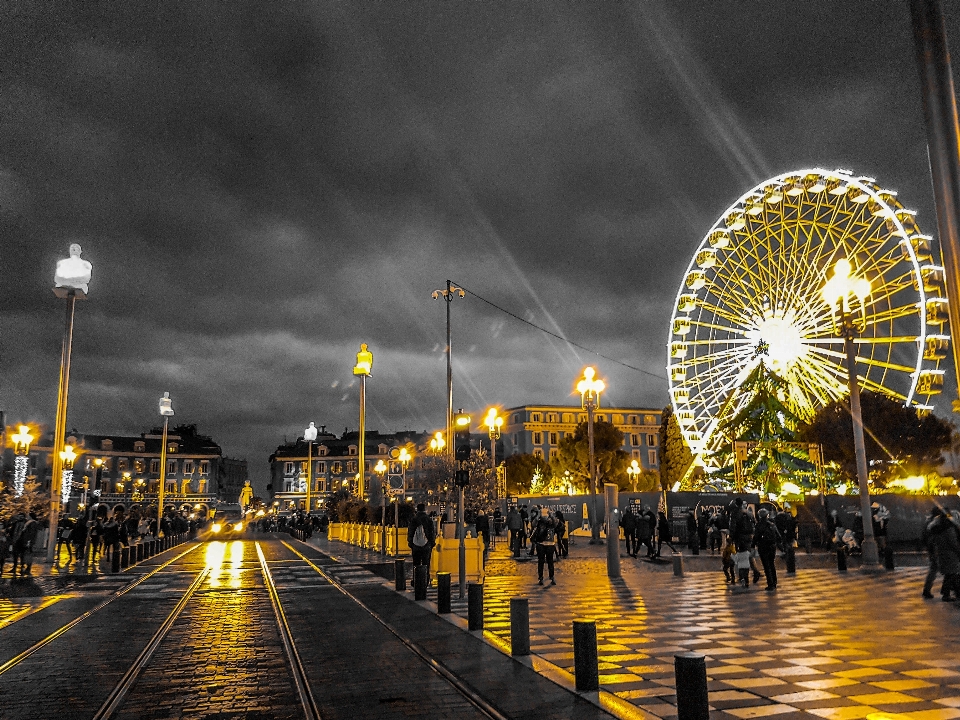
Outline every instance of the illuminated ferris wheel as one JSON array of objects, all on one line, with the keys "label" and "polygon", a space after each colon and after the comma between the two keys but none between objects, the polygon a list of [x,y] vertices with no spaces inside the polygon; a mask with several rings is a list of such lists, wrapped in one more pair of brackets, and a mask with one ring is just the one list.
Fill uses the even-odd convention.
[{"label": "illuminated ferris wheel", "polygon": [[895,192],[881,189],[874,180],[841,170],[812,169],[782,174],[756,186],[737,200],[708,231],[689,264],[676,298],[668,342],[668,371],[673,408],[686,442],[696,457],[718,445],[717,424],[739,410],[737,389],[762,356],[790,384],[789,404],[797,415],[809,419],[819,407],[848,394],[843,341],[836,333],[830,307],[821,292],[837,259],[848,258],[856,275],[871,281],[871,291],[863,305],[865,326],[855,341],[858,375],[863,389],[883,392],[919,409],[929,409],[929,397],[942,389],[944,371],[939,368],[949,349],[944,271],[932,238],[919,232],[913,213],[898,202]]}]

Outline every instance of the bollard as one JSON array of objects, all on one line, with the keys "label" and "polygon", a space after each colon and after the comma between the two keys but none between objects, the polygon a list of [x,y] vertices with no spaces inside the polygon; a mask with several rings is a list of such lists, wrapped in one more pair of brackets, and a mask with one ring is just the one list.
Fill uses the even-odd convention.
[{"label": "bollard", "polygon": [[451,577],[449,572],[439,572],[437,575],[437,605],[439,614],[447,614],[451,612]]},{"label": "bollard", "polygon": [[114,547],[112,552],[111,565],[111,572],[116,573],[120,572],[121,564],[121,555],[119,547]]},{"label": "bollard", "polygon": [[135,558],[134,563],[137,563],[143,560],[143,543],[139,542],[135,545]]},{"label": "bollard", "polygon": [[796,559],[795,550],[792,545],[787,545],[785,556],[786,564],[786,571],[788,574],[792,574],[796,573]]},{"label": "bollard", "polygon": [[125,546],[120,549],[120,560],[121,568],[125,568],[129,567],[130,561],[130,546]]},{"label": "bollard", "polygon": [[598,655],[596,625],[594,621],[575,621],[573,623],[573,632],[576,688],[577,692],[599,691],[599,678]]},{"label": "bollard", "polygon": [[422,565],[414,567],[414,584],[415,600],[420,601],[427,599],[427,589],[428,567]]},{"label": "bollard", "polygon": [[482,583],[468,583],[467,587],[468,593],[468,630],[473,631],[483,630],[484,625],[483,606],[483,591],[484,587]]},{"label": "bollard", "polygon": [[699,537],[696,537],[693,541],[691,547],[693,555],[700,555],[700,550]]},{"label": "bollard", "polygon": [[886,570],[895,570],[894,556],[893,549],[889,546],[884,547],[884,566]]},{"label": "bollard", "polygon": [[395,590],[402,592],[406,591],[405,561],[402,559],[396,559],[394,564],[395,584]]},{"label": "bollard", "polygon": [[510,598],[510,607],[511,647],[511,656],[525,656],[530,654],[529,609],[528,598]]},{"label": "bollard", "polygon": [[709,707],[707,680],[704,655],[691,652],[675,654],[675,674],[678,720],[709,720]]},{"label": "bollard", "polygon": [[844,551],[842,548],[838,548],[836,552],[837,552],[837,568],[839,572],[847,572],[847,567],[846,556]]},{"label": "bollard", "polygon": [[808,535],[807,535],[804,542],[805,553],[809,555],[813,553],[812,546],[812,538]]},{"label": "bollard", "polygon": [[683,576],[684,572],[683,567],[683,559],[682,554],[678,552],[674,552],[672,556],[673,560],[673,570],[674,576]]}]

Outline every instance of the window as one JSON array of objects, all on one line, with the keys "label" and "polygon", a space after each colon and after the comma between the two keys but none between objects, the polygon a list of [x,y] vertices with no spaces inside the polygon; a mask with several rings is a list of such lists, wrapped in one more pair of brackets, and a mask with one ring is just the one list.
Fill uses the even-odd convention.
[{"label": "window", "polygon": [[563,413],[562,416],[562,422],[565,423],[569,423],[573,422],[573,414],[571,413]]},{"label": "window", "polygon": [[326,461],[318,461],[316,464],[316,474],[326,474]]},{"label": "window", "polygon": [[543,440],[543,436],[541,432],[533,432],[533,444],[538,445],[542,444]]},{"label": "window", "polygon": [[[155,474],[159,474],[160,468],[160,460],[155,458],[150,460],[150,473]],[[106,468],[106,462],[105,465]]]},{"label": "window", "polygon": [[325,445],[321,445],[318,449],[318,455],[322,456],[326,456],[328,453],[328,449]]},{"label": "window", "polygon": [[648,465],[652,467],[653,466],[657,465],[657,450],[653,449],[648,450]]},{"label": "window", "polygon": [[118,472],[124,472],[128,471],[128,458],[118,458],[117,463],[117,468]]},{"label": "window", "polygon": [[134,461],[134,469],[137,474],[141,474],[145,472],[146,463],[144,459],[140,458],[136,458]]},{"label": "window", "polygon": [[176,453],[178,450],[178,444],[174,442],[169,442],[167,448],[167,452],[170,453]]},{"label": "window", "polygon": [[630,445],[635,446],[640,446],[640,438],[639,434],[630,434]]},{"label": "window", "polygon": [[209,475],[209,461],[205,460],[201,460],[199,464],[199,470],[201,475]]},{"label": "window", "polygon": [[338,461],[334,461],[332,464],[332,473],[339,475],[343,473],[343,467],[342,462]]},{"label": "window", "polygon": [[634,425],[637,424],[637,416],[635,415],[629,415],[627,420],[628,424]]},{"label": "window", "polygon": [[198,483],[198,494],[205,494],[207,487],[207,482],[203,479],[199,479],[197,485]]},{"label": "window", "polygon": [[514,432],[511,436],[512,444],[515,448],[518,444],[518,434]]},{"label": "window", "polygon": [[347,461],[347,474],[357,474],[358,462],[355,460]]},{"label": "window", "polygon": [[647,435],[647,445],[651,447],[656,447],[658,443],[657,442],[657,435],[649,433]]},{"label": "window", "polygon": [[543,458],[543,450],[539,448],[535,448],[533,453],[536,458],[544,459]]},{"label": "window", "polygon": [[181,493],[184,495],[191,493],[191,481],[188,479],[183,479],[181,486]]},{"label": "window", "polygon": [[295,463],[289,461],[284,463],[284,475],[293,475],[295,471]]},{"label": "window", "polygon": [[531,413],[531,422],[541,422],[541,413],[537,412],[533,412],[535,413]]},{"label": "window", "polygon": [[605,422],[606,420],[606,416],[602,414],[595,416],[595,421],[598,422]]},{"label": "window", "polygon": [[183,475],[192,475],[194,472],[194,460],[184,460],[183,465]]},{"label": "window", "polygon": [[631,455],[631,459],[635,460],[639,463],[641,459],[641,455],[640,450],[632,450]]},{"label": "window", "polygon": [[316,481],[315,488],[315,492],[326,492],[326,478],[321,478]]},{"label": "window", "polygon": [[103,439],[101,442],[101,449],[105,451],[113,451],[113,441],[110,439]]},{"label": "window", "polygon": [[388,453],[388,449],[386,445],[385,444],[381,444],[379,445],[378,446],[378,454],[382,455],[386,455]]},{"label": "window", "polygon": [[177,472],[177,467],[178,463],[177,460],[167,460],[167,468],[166,473],[169,475],[175,475]]},{"label": "window", "polygon": [[519,414],[515,413],[512,417],[512,423],[515,424],[519,422]]},{"label": "window", "polygon": [[549,423],[556,423],[557,421],[557,414],[555,413],[547,413],[546,417],[546,421]]},{"label": "window", "polygon": [[557,445],[558,443],[558,435],[556,432],[553,432],[549,433],[549,440],[551,445]]},{"label": "window", "polygon": [[644,415],[644,425],[653,425],[658,424],[654,415]]},{"label": "window", "polygon": [[139,453],[140,452],[145,452],[145,442],[141,441],[135,441],[134,446],[134,451]]},{"label": "window", "polygon": [[578,419],[577,421],[578,423],[583,422],[587,422],[588,418],[587,414],[583,413],[582,413],[578,415]]},{"label": "window", "polygon": [[350,445],[348,448],[348,455],[354,456],[353,455],[358,455],[358,447],[354,445]]},{"label": "window", "polygon": [[615,424],[622,424],[623,422],[623,416],[618,414],[616,414],[612,416],[612,422]]}]

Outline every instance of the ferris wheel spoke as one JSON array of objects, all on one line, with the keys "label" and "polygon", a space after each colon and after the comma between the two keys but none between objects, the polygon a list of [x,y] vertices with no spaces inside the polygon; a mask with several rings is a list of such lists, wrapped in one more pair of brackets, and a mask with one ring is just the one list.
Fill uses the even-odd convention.
[{"label": "ferris wheel spoke", "polygon": [[917,315],[919,311],[917,307],[905,305],[903,306],[895,307],[870,315],[867,319],[867,325],[870,326],[893,321],[913,315]]},{"label": "ferris wheel spoke", "polygon": [[738,315],[720,306],[710,303],[704,301],[700,303],[703,309],[716,315],[726,320],[739,329],[746,330],[748,326],[746,325],[742,314]]}]

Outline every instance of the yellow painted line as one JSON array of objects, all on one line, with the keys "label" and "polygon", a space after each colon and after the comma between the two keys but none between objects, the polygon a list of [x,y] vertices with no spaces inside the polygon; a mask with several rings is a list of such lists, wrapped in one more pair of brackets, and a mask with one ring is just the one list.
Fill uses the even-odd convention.
[{"label": "yellow painted line", "polygon": [[45,597],[41,603],[33,607],[28,607],[15,613],[0,621],[0,629],[1,629],[35,613],[40,611],[54,604],[59,601],[72,596],[70,595],[56,595]]}]

